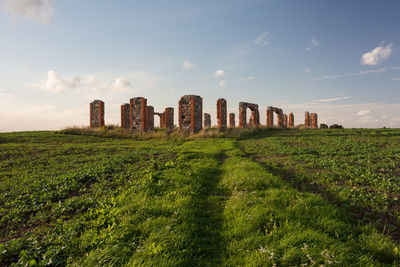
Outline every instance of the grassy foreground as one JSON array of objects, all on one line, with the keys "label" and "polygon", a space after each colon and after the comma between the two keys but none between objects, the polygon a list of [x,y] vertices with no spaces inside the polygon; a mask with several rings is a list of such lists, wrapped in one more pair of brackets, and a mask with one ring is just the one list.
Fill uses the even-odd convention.
[{"label": "grassy foreground", "polygon": [[259,130],[241,137],[195,138],[115,138],[85,135],[69,135],[50,132],[35,132],[0,134],[0,265],[33,266],[104,266],[301,266],[331,265],[336,266],[395,266],[400,264],[400,256],[398,239],[399,219],[397,208],[400,184],[399,156],[400,131],[394,130],[287,130],[277,131]]}]

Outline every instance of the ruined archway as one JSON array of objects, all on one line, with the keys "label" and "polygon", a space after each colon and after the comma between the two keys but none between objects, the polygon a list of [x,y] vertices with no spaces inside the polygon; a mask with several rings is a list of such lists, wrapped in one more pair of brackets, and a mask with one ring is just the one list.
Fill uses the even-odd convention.
[{"label": "ruined archway", "polygon": [[276,113],[277,117],[277,127],[282,128],[284,125],[284,115],[282,109],[275,107],[270,106],[268,107],[267,108],[266,114],[267,116],[267,127],[274,127],[274,113]]},{"label": "ruined archway", "polygon": [[246,121],[247,108],[251,109],[250,126],[254,127],[258,127],[259,125],[259,112],[258,105],[256,104],[244,102],[240,102],[239,105],[239,127],[243,127],[242,128],[246,127],[247,122]]},{"label": "ruined archway", "polygon": [[159,128],[163,128],[164,126],[164,121],[163,119],[164,115],[163,113],[155,112],[154,111],[154,115],[160,116],[159,117]]}]

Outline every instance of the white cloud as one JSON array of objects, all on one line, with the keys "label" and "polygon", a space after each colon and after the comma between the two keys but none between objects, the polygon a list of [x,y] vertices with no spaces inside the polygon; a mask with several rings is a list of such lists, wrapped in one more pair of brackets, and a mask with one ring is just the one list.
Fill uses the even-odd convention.
[{"label": "white cloud", "polygon": [[392,66],[394,67],[383,68],[366,70],[361,70],[357,72],[348,73],[340,74],[328,75],[320,77],[315,78],[311,79],[314,81],[328,79],[332,79],[345,77],[354,76],[359,76],[374,73],[378,73],[385,72],[393,70],[400,70],[400,67],[396,66]]},{"label": "white cloud", "polygon": [[364,116],[370,113],[372,111],[368,110],[359,110],[361,111],[357,112],[357,115],[362,116]]},{"label": "white cloud", "polygon": [[321,102],[331,102],[343,100],[352,98],[348,96],[343,96],[345,97],[340,97],[325,99],[321,99],[317,101]]},{"label": "white cloud", "polygon": [[185,60],[182,65],[183,68],[186,69],[191,69],[195,67],[196,65],[196,64],[187,60]]},{"label": "white cloud", "polygon": [[54,11],[53,4],[53,0],[2,0],[1,3],[2,7],[8,12],[13,15],[20,15],[30,19],[40,20],[44,25],[51,21]]},{"label": "white cloud", "polygon": [[126,92],[132,90],[132,86],[130,82],[129,81],[122,78],[117,78],[111,86],[111,89],[116,92]]},{"label": "white cloud", "polygon": [[392,81],[400,81],[400,77],[396,78],[389,79]]},{"label": "white cloud", "polygon": [[253,76],[249,76],[247,77],[243,77],[238,79],[239,82],[243,81],[252,80],[255,78]]},{"label": "white cloud", "polygon": [[225,74],[224,70],[217,70],[214,75],[214,76],[218,78],[219,77],[221,77],[225,75]]},{"label": "white cloud", "polygon": [[305,73],[310,73],[311,71],[311,69],[310,68],[306,68],[305,71]]},{"label": "white cloud", "polygon": [[364,65],[376,65],[382,63],[387,60],[389,59],[392,54],[392,49],[393,43],[388,44],[385,46],[383,42],[381,45],[373,49],[373,50],[362,55],[361,60],[361,64]]},{"label": "white cloud", "polygon": [[[130,77],[130,80],[120,77],[111,82],[98,80],[94,75],[89,75],[85,77],[76,76],[72,79],[69,80],[64,78],[55,71],[53,70],[49,70],[44,78],[38,83],[33,83],[29,84],[29,87],[46,91],[50,93],[57,94],[65,93],[73,89],[86,89],[90,91],[98,93],[103,92],[125,93],[134,90],[139,91],[145,89],[151,89],[156,87],[156,77],[155,77],[149,73],[143,72],[133,72],[123,76]],[[135,81],[132,84],[129,80]]]},{"label": "white cloud", "polygon": [[228,81],[223,80],[219,82],[219,87],[223,87],[226,86],[227,82]]},{"label": "white cloud", "polygon": [[258,37],[254,39],[254,43],[261,46],[265,46],[269,44],[268,35],[269,37],[269,32],[264,32],[262,33],[258,36]]},{"label": "white cloud", "polygon": [[311,52],[313,47],[315,47],[319,46],[319,42],[316,37],[313,37],[309,43],[308,44],[306,48],[307,51],[310,52]]},{"label": "white cloud", "polygon": [[53,70],[49,70],[47,73],[46,77],[39,82],[40,83],[34,83],[30,85],[34,88],[35,88],[47,91],[47,92],[57,94],[64,93],[71,85]]}]

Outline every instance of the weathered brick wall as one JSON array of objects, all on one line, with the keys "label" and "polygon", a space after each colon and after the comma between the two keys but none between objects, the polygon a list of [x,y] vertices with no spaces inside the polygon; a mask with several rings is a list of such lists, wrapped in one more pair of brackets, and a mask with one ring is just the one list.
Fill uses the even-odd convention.
[{"label": "weathered brick wall", "polygon": [[225,99],[221,98],[217,100],[217,117],[218,127],[224,129],[227,127],[227,103]]},{"label": "weathered brick wall", "polygon": [[316,113],[312,113],[310,114],[311,118],[311,127],[315,129],[319,128],[318,127],[318,117]]},{"label": "weathered brick wall", "polygon": [[310,114],[307,110],[305,113],[305,120],[304,125],[305,127],[309,127],[311,126],[310,115]]},{"label": "weathered brick wall", "polygon": [[146,130],[153,130],[154,128],[154,107],[152,106],[147,106],[146,109],[146,122],[145,120],[146,125],[146,127],[145,125]]},{"label": "weathered brick wall", "polygon": [[288,117],[286,113],[285,115],[284,113],[283,118],[284,123],[283,123],[286,128],[288,125]]},{"label": "weathered brick wall", "polygon": [[93,128],[99,128],[103,126],[104,126],[104,102],[100,100],[94,100],[94,101],[90,103],[90,127]]},{"label": "weathered brick wall", "polygon": [[229,113],[229,125],[231,128],[235,128],[235,114],[233,113]]},{"label": "weathered brick wall", "polygon": [[147,114],[146,115],[147,108],[146,110],[147,104],[147,99],[146,99],[142,97],[138,97],[130,99],[130,129],[136,131],[145,131],[147,126],[146,122]]},{"label": "weathered brick wall", "polygon": [[204,127],[206,128],[210,128],[211,126],[211,115],[207,113],[204,113]]},{"label": "weathered brick wall", "polygon": [[259,125],[259,113],[258,106],[259,105],[250,103],[244,102],[240,102],[239,105],[239,127],[243,127],[242,128],[246,127],[246,116],[247,108],[249,108],[250,109],[252,113],[250,119],[250,126],[253,126],[258,127]]},{"label": "weathered brick wall", "polygon": [[289,113],[289,120],[288,124],[290,125],[287,125],[291,128],[295,127],[294,126],[294,115],[291,111],[291,113]]},{"label": "weathered brick wall", "polygon": [[164,115],[165,119],[165,123],[164,127],[166,127],[166,129],[171,130],[174,128],[174,109],[171,107],[167,107],[165,110]]},{"label": "weathered brick wall", "polygon": [[203,114],[202,99],[200,96],[194,95],[186,95],[180,98],[179,105],[179,126],[181,130],[188,130],[192,132],[199,132],[202,128],[202,118]]},{"label": "weathered brick wall", "polygon": [[124,103],[126,104],[121,105],[121,127],[128,130],[130,129],[130,115],[129,117],[130,104],[128,103]]}]

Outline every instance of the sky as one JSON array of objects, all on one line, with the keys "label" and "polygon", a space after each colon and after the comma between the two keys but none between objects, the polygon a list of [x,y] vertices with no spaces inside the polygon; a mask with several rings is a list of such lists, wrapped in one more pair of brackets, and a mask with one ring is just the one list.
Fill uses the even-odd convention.
[{"label": "sky", "polygon": [[218,0],[186,1],[74,0],[0,0],[0,132],[35,130],[56,130],[71,126],[87,126],[89,122],[89,103],[97,98],[105,101],[105,124],[120,124],[120,105],[129,102],[130,98],[142,96],[160,113],[167,107],[175,108],[175,124],[177,124],[178,102],[181,96],[191,94],[203,96],[203,111],[211,114],[212,124],[216,125],[216,100],[221,97],[227,100],[229,112],[238,113],[238,103],[242,101],[259,104],[261,124],[266,124],[266,106],[281,107],[285,113],[294,112],[295,124],[304,123],[304,111],[318,113],[319,123],[340,124],[347,128],[359,128],[400,127],[400,15],[400,1],[340,0]]}]

